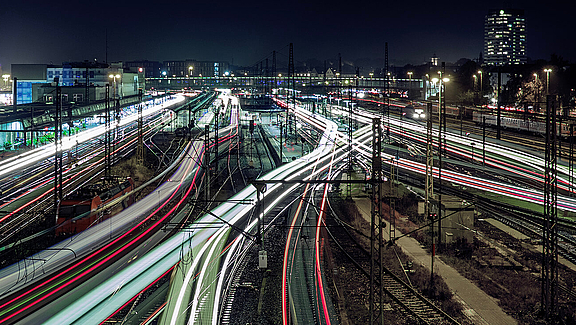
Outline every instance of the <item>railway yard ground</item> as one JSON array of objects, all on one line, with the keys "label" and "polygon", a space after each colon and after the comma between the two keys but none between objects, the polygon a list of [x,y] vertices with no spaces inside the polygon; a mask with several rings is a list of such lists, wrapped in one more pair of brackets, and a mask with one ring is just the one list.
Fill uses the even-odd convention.
[{"label": "railway yard ground", "polygon": [[[431,282],[431,261],[430,236],[425,229],[398,240],[395,245],[385,246],[383,252],[387,269],[414,288],[435,305],[461,324],[547,324],[540,315],[541,271],[542,247],[538,241],[498,221],[475,213],[472,242],[457,241],[453,244],[439,247],[434,264],[434,275]],[[370,280],[366,273],[370,271],[370,258],[365,255],[369,248],[370,222],[370,195],[357,186],[352,190],[353,200],[346,200],[343,184],[338,191],[329,192],[331,211],[327,211],[323,268],[340,325],[369,323],[369,292]],[[265,237],[265,249],[268,253],[268,270],[258,270],[258,248],[253,247],[247,257],[230,314],[231,324],[281,324],[281,294],[283,245],[286,241],[286,227],[272,227]],[[223,201],[273,167],[272,159],[266,156],[262,139],[246,134],[244,144],[230,153],[230,160],[220,159],[217,163],[220,174],[215,177],[226,185],[210,189],[212,193],[217,193],[215,202]],[[576,324],[576,265],[560,258],[559,281],[563,288],[558,294],[559,324]],[[417,215],[417,198],[404,190],[402,197],[398,198],[394,215],[397,237],[427,223],[427,219]],[[154,166],[138,166],[133,156],[113,167],[113,174],[119,176],[132,176],[137,187],[153,177],[161,169]],[[389,297],[384,296],[384,324],[419,324],[418,320]],[[387,242],[391,219],[388,205],[382,204],[386,226],[383,236]],[[151,185],[138,196],[143,197],[155,188]],[[290,153],[295,156],[297,152],[292,145]],[[202,205],[198,210],[208,209]],[[164,162],[159,159],[158,166]]]},{"label": "railway yard ground", "polygon": [[[417,232],[413,236],[400,239],[395,247],[389,247],[386,267],[390,268],[400,277],[406,278],[399,261],[405,266],[410,261],[413,268],[408,273],[413,286],[436,303],[446,312],[463,324],[547,324],[540,316],[541,284],[540,280],[542,247],[534,240],[494,219],[484,219],[480,218],[475,219],[473,242],[444,246],[437,251],[434,270],[443,279],[435,278],[435,290],[430,290],[430,247],[428,235],[424,232]],[[342,324],[351,324],[356,322],[346,322],[345,317],[352,320],[368,318],[368,278],[353,269],[357,268],[336,254],[334,259],[336,276],[339,295],[348,298],[339,302]],[[566,289],[558,292],[559,324],[576,324],[576,308],[573,294],[576,284],[576,265],[560,258],[559,283]],[[356,229],[355,236],[364,239],[364,247],[368,247],[370,201],[367,194],[363,197],[354,197],[354,203],[340,199],[338,210],[343,218],[348,216],[350,224]],[[404,215],[396,215],[396,236],[416,228],[426,221]],[[391,317],[389,324],[411,324],[415,321],[406,317]],[[397,210],[414,211],[415,207],[397,205]],[[392,316],[399,308],[392,303],[389,308]],[[389,221],[383,236],[388,237]],[[388,211],[387,205],[381,211]],[[338,249],[332,244],[332,251]],[[405,204],[410,200],[400,200]],[[384,218],[390,219],[386,212]]]}]

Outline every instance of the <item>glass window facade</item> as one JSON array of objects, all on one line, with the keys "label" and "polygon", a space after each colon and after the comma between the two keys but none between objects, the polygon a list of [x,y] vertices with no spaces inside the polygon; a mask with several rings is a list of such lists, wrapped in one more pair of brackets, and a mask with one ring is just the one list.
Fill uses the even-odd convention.
[{"label": "glass window facade", "polygon": [[32,83],[30,82],[17,82],[17,104],[23,104],[32,103]]},{"label": "glass window facade", "polygon": [[527,62],[526,49],[526,27],[524,15],[524,11],[516,9],[499,9],[497,10],[490,10],[488,14],[485,18],[484,39],[484,63],[487,65],[506,65],[523,64]]}]

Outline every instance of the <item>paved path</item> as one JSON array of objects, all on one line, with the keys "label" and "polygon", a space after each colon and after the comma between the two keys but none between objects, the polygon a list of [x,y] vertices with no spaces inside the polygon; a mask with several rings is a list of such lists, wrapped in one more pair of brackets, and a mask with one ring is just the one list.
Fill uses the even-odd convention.
[{"label": "paved path", "polygon": [[[460,274],[454,269],[443,262],[437,257],[434,264],[434,271],[443,278],[446,283],[455,295],[455,299],[463,305],[464,312],[474,324],[487,324],[491,325],[510,324],[517,324],[516,320],[504,312],[499,306],[496,299],[492,298],[470,281]],[[419,263],[429,270],[430,268],[431,258],[427,251],[413,238],[409,237],[404,237],[397,241],[398,246],[417,263]],[[369,198],[354,198],[358,208],[365,220],[370,221],[370,202]],[[386,231],[383,236],[388,240],[388,231]],[[387,221],[385,226],[390,227]],[[399,230],[395,231],[399,236]]]}]

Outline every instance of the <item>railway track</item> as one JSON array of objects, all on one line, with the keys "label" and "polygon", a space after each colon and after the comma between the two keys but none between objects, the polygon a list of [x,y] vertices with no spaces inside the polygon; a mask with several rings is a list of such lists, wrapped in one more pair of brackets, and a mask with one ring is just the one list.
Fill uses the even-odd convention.
[{"label": "railway track", "polygon": [[[405,316],[413,318],[417,322],[423,324],[458,324],[458,322],[439,308],[410,285],[398,277],[388,267],[383,267],[383,272],[382,277],[384,292],[400,309]],[[327,229],[331,239],[335,244],[345,255],[349,261],[353,263],[368,279],[370,273],[367,269],[370,261],[370,254],[360,243],[358,239],[348,230],[349,226],[338,217],[327,218]],[[374,285],[379,286],[379,281],[376,280]],[[332,213],[336,216],[335,212],[332,209]]]}]

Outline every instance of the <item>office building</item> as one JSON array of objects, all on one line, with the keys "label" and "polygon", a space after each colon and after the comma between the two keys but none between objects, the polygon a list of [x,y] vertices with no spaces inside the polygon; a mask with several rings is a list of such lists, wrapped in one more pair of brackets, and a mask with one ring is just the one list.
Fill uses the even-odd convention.
[{"label": "office building", "polygon": [[527,62],[526,51],[526,25],[523,10],[513,9],[495,9],[489,11],[485,18],[484,39],[484,63],[488,66],[525,64]]}]

